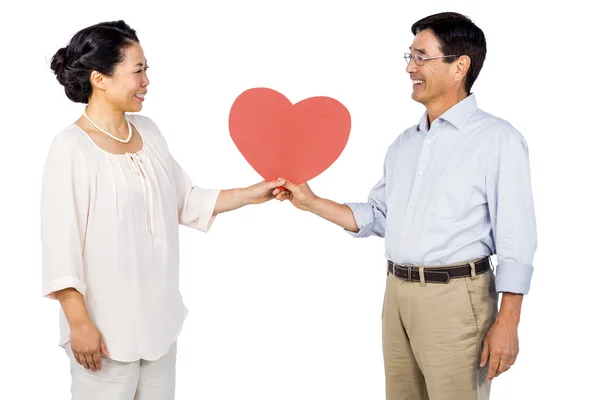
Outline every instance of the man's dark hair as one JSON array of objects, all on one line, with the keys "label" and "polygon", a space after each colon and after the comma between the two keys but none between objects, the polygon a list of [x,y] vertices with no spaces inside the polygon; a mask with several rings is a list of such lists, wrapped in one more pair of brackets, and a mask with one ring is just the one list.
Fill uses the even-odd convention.
[{"label": "man's dark hair", "polygon": [[[442,55],[465,55],[470,58],[471,64],[466,76],[465,83],[465,89],[467,94],[471,94],[471,89],[483,66],[486,54],[486,43],[485,36],[482,30],[478,27],[467,17],[461,14],[452,12],[445,12],[428,16],[416,22],[412,25],[411,30],[414,35],[424,30],[430,29],[434,34],[440,43]],[[451,63],[457,59],[454,57],[449,57],[442,60],[445,62]]]}]

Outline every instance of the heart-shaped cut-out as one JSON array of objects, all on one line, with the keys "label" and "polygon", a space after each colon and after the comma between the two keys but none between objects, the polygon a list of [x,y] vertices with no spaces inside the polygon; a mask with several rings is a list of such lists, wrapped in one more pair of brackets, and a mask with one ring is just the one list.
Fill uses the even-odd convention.
[{"label": "heart-shaped cut-out", "polygon": [[253,88],[245,91],[236,98],[230,110],[229,121],[230,134],[236,146],[255,171],[267,181],[284,178],[295,184],[302,184],[319,175],[332,165],[341,154],[348,141],[351,125],[350,114],[345,106],[333,98],[321,96],[308,98],[293,105],[282,93],[266,88]]}]

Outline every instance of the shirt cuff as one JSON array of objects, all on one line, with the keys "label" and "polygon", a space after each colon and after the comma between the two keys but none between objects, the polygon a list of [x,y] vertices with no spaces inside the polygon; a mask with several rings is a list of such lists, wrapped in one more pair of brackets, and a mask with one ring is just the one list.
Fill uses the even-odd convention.
[{"label": "shirt cuff", "polygon": [[85,296],[86,287],[81,280],[73,276],[66,276],[61,278],[56,279],[43,285],[43,296],[52,299],[56,299],[55,292],[68,288],[73,288],[75,289],[84,296]]},{"label": "shirt cuff", "polygon": [[497,292],[506,292],[520,294],[528,294],[533,272],[533,266],[528,264],[513,262],[500,263],[496,268],[496,288]]},{"label": "shirt cuff", "polygon": [[372,204],[368,203],[343,203],[350,208],[353,213],[354,218],[356,223],[359,230],[358,232],[353,232],[348,230],[344,230],[355,238],[366,237],[370,236],[374,220]]}]

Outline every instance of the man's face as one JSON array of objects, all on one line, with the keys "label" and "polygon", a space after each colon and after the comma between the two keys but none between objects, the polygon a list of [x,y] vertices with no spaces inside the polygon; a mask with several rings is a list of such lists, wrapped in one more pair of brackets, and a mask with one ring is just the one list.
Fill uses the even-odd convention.
[{"label": "man's face", "polygon": [[[413,86],[412,99],[426,106],[440,100],[449,93],[456,93],[456,88],[457,84],[453,81],[453,77],[456,70],[455,63],[447,63],[441,58],[429,60],[425,60],[420,67],[412,58],[406,69],[410,76],[413,82]],[[439,42],[432,31],[428,29],[418,33],[415,36],[412,44],[409,49],[411,55],[419,55],[424,58],[442,56]]]}]

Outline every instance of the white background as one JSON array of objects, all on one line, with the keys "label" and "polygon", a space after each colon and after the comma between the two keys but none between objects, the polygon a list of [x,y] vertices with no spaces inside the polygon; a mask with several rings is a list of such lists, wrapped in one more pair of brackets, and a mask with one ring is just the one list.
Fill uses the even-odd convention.
[{"label": "white background", "polygon": [[[493,383],[492,399],[597,398],[598,332],[592,327],[598,315],[598,296],[594,294],[600,274],[596,256],[598,236],[598,66],[597,29],[589,6],[575,0],[548,8],[547,2],[508,2],[454,1],[235,1],[201,1],[194,6],[173,0],[150,6],[146,1],[106,1],[16,2],[2,10],[0,72],[1,135],[0,282],[1,329],[0,399],[70,399],[68,358],[58,345],[58,303],[41,297],[39,202],[42,168],[52,137],[82,114],[82,106],[69,102],[49,68],[50,57],[79,29],[104,20],[123,19],[137,30],[150,65],[150,86],[143,112],[159,124],[175,157],[199,186],[225,188],[248,186],[261,180],[235,148],[228,131],[228,111],[237,94],[256,85],[276,89],[295,102],[314,95],[332,96],[346,105],[352,116],[352,132],[345,151],[333,166],[310,183],[316,194],[338,201],[364,201],[381,174],[385,149],[403,129],[418,122],[424,108],[410,99],[410,84],[402,55],[412,42],[411,23],[431,13],[452,10],[467,14],[486,32],[489,54],[474,89],[480,108],[512,122],[529,143],[539,240],[531,291],[524,302],[520,332],[521,351],[516,365]],[[294,208],[288,203],[271,202],[220,215],[208,235],[181,227],[181,290],[190,313],[179,341],[177,399],[290,399],[385,399],[380,320],[385,274],[383,239],[354,239],[332,224]]]}]

